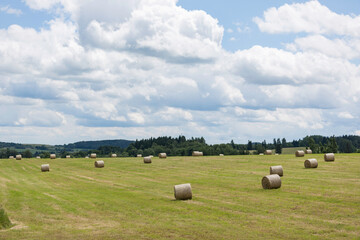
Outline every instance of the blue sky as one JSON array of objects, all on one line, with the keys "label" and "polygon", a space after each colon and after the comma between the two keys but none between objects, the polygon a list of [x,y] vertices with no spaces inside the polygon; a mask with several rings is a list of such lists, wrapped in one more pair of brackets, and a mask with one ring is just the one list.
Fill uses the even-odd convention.
[{"label": "blue sky", "polygon": [[7,113],[0,121],[0,141],[59,144],[83,140],[108,139],[137,139],[167,135],[204,136],[209,143],[258,141],[284,137],[290,140],[313,134],[331,135],[360,134],[359,120],[360,66],[360,2],[355,0],[341,1],[269,1],[263,0],[249,1],[131,0],[127,1],[97,0],[90,1],[72,0],[28,0],[18,1],[2,0],[0,7],[0,110]]}]

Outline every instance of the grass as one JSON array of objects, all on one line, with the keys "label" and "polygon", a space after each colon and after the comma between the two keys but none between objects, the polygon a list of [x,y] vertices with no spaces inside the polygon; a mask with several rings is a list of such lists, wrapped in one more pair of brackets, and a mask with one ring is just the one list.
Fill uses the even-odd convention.
[{"label": "grass", "polygon": [[[12,229],[0,230],[0,239],[359,239],[360,233],[360,154],[337,154],[335,162],[323,162],[323,155],[310,155],[318,159],[319,165],[318,169],[305,169],[303,163],[306,158],[296,158],[292,155],[253,156],[169,157],[165,159],[153,158],[152,164],[144,164],[141,158],[105,158],[105,168],[94,168],[94,161],[90,159],[24,159],[20,161],[8,159],[0,160],[0,202],[15,225]],[[270,165],[283,165],[282,188],[273,190],[264,190],[261,186],[262,176],[269,174]],[[194,199],[187,201],[174,201],[173,185],[191,182]],[[50,172],[40,172],[40,166],[45,163],[50,163]]]}]

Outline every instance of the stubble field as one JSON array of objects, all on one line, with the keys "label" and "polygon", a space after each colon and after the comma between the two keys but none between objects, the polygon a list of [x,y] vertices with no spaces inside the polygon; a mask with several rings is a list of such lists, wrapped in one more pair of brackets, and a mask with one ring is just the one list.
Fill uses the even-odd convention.
[{"label": "stubble field", "polygon": [[[0,203],[15,226],[10,229],[0,230],[0,239],[202,239],[360,239],[360,154],[336,154],[335,162],[324,162],[323,155],[312,154],[297,158],[293,155],[249,156],[169,157],[165,159],[153,158],[152,164],[144,164],[141,158],[105,158],[105,168],[94,168],[94,159],[30,159],[16,160],[6,159],[0,160]],[[267,190],[262,189],[261,182],[262,177],[269,174],[269,166],[282,165],[284,170],[281,189]],[[174,201],[173,185],[191,182],[194,199],[186,201]],[[315,169],[304,169],[304,161],[308,158],[316,158],[320,165]],[[40,172],[40,164],[50,163],[50,172]]]}]

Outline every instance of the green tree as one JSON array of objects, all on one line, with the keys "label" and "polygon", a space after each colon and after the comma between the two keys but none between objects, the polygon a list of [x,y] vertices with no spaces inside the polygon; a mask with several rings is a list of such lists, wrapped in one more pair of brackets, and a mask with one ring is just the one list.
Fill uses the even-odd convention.
[{"label": "green tree", "polygon": [[22,155],[24,158],[32,158],[32,154],[30,150],[28,149],[24,151]]},{"label": "green tree", "polygon": [[278,138],[275,145],[275,152],[279,154],[283,153],[282,152],[282,145],[280,139],[281,138]]}]

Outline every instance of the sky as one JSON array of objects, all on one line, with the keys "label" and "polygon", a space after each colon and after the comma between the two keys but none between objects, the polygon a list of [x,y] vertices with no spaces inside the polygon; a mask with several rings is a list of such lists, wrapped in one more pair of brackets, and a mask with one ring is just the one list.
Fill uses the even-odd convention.
[{"label": "sky", "polygon": [[360,135],[360,0],[312,0],[308,1],[264,0],[244,1],[166,0],[0,0],[0,123],[0,141],[23,143],[62,144],[86,140],[125,139],[131,140],[162,136],[204,137],[208,143],[245,143],[249,140],[272,142],[273,138],[285,138],[289,141],[309,135]]}]

